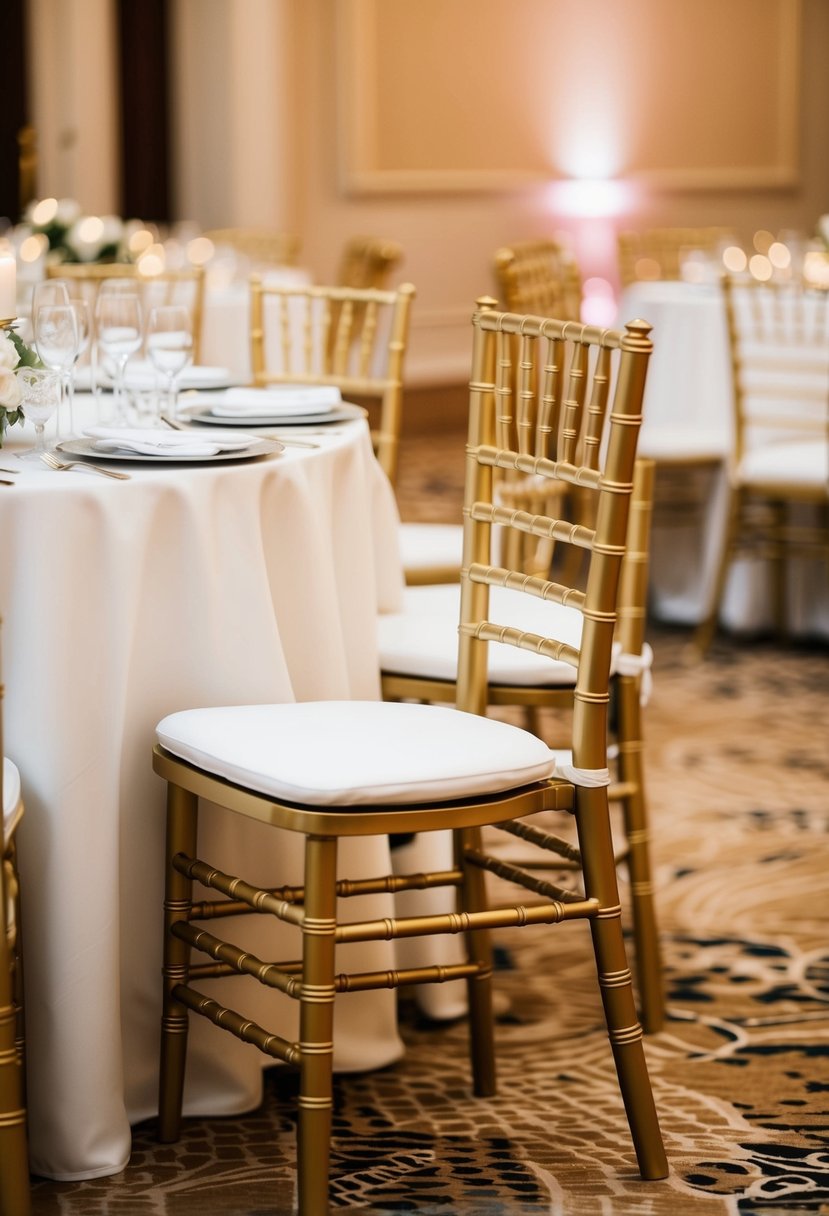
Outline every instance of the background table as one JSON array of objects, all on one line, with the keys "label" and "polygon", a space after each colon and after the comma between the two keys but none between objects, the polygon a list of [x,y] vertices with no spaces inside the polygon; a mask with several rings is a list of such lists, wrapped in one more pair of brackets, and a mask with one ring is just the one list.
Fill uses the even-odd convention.
[{"label": "background table", "polygon": [[[118,1172],[130,1155],[130,1122],[155,1114],[159,1028],[164,784],[151,771],[155,723],[169,712],[190,706],[298,699],[379,696],[375,631],[376,607],[394,607],[401,588],[394,496],[373,455],[363,419],[306,439],[321,446],[248,462],[130,469],[130,482],[22,466],[13,487],[0,487],[0,608],[4,621],[6,749],[21,769],[27,809],[19,837],[24,893],[31,1154],[33,1171],[66,1180]],[[194,1018],[185,1105],[188,1113],[223,1113],[252,1108],[260,1101],[262,1056]],[[206,808],[202,852],[258,882],[286,881],[298,881],[301,842]],[[337,1009],[337,1067],[362,1069],[387,1064],[403,1052],[396,1028],[394,992],[350,995]],[[343,850],[343,869],[383,872],[390,864],[386,839],[353,842]],[[240,978],[228,998],[276,1029],[273,996]],[[290,957],[297,945],[269,924],[267,943],[249,922],[240,940],[271,957]],[[361,951],[360,967],[394,967],[393,947],[383,942]],[[294,1004],[276,994],[282,1033],[295,1035]],[[388,897],[373,897],[359,909],[373,917],[393,914]],[[228,980],[211,983],[217,994],[227,990]],[[0,464],[16,464],[7,448]]]},{"label": "background table", "polygon": [[[647,379],[639,451],[657,460],[695,454],[708,458],[695,475],[702,508],[683,522],[661,516],[657,502],[653,519],[650,580],[650,610],[655,619],[693,625],[703,617],[710,602],[725,535],[727,500],[727,470],[734,443],[733,399],[727,326],[722,294],[718,285],[657,281],[631,284],[623,293],[618,312],[619,323],[640,317],[652,324],[654,347]],[[737,632],[764,630],[773,626],[769,571],[764,562],[739,560],[732,564],[720,613],[722,624]],[[825,574],[815,563],[792,562],[789,571],[793,609],[793,628],[796,632],[829,637],[829,605]]]}]

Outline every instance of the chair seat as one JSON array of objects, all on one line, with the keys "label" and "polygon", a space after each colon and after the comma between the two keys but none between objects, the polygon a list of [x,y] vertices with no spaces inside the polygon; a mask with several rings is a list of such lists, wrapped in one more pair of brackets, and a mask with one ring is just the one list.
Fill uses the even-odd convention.
[{"label": "chair seat", "polygon": [[157,736],[162,748],[198,767],[243,787],[287,802],[336,808],[377,804],[419,804],[495,793],[546,779],[552,775],[556,758],[542,741],[520,728],[446,707],[400,703],[331,701],[196,709],[174,713],[158,723]]},{"label": "chair seat", "polygon": [[760,482],[764,484],[795,485],[817,488],[822,487],[829,496],[829,441],[817,438],[807,441],[771,444],[751,449],[745,452],[737,470],[737,480],[742,483]]},{"label": "chair seat", "polygon": [[3,838],[6,845],[10,841],[22,817],[23,811],[23,804],[21,796],[21,785],[19,772],[15,764],[10,759],[3,757],[3,821],[4,833]]},{"label": "chair seat", "polygon": [[453,524],[405,522],[401,524],[398,532],[403,571],[417,573],[435,569],[447,569],[460,571],[462,560],[463,534],[462,526]]},{"label": "chair seat", "polygon": [[[460,589],[458,584],[408,587],[404,590],[403,607],[399,613],[382,614],[378,620],[378,640],[381,670],[390,673],[404,674],[429,679],[454,681],[457,673],[458,627],[460,616]],[[577,648],[581,643],[583,617],[578,610],[539,600],[500,588],[490,590],[490,619],[495,622],[506,621],[524,631],[557,638]],[[509,646],[490,645],[488,665],[490,683],[520,686],[572,686],[575,682],[575,668],[568,664]]]},{"label": "chair seat", "polygon": [[727,457],[730,443],[725,427],[712,428],[671,426],[647,428],[643,429],[638,449],[638,456],[650,458],[662,464],[722,461]]}]

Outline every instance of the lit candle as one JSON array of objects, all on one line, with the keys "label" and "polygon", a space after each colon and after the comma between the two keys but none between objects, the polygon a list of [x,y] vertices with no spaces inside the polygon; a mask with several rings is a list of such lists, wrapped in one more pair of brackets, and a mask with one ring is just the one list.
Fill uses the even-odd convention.
[{"label": "lit candle", "polygon": [[15,318],[17,314],[16,293],[16,262],[14,256],[0,256],[0,320],[10,320]]}]

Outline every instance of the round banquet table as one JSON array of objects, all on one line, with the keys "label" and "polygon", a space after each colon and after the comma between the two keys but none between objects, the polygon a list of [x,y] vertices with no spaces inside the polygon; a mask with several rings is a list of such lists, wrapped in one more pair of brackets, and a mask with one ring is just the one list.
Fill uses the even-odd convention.
[{"label": "round banquet table", "polygon": [[[130,1155],[130,1123],[155,1114],[160,1010],[164,785],[152,772],[150,754],[157,720],[182,707],[268,701],[378,697],[375,611],[395,608],[402,588],[394,495],[373,456],[367,424],[361,419],[296,436],[319,446],[246,461],[164,465],[119,464],[131,480],[117,481],[89,472],[61,473],[15,460],[13,431],[0,455],[13,486],[0,486],[0,609],[4,621],[5,749],[21,769],[26,811],[19,835],[24,903],[31,1165],[34,1172],[61,1180],[96,1177],[122,1170]],[[254,1108],[261,1099],[261,1055],[193,1018],[185,1102],[187,1114],[224,1114]],[[259,883],[299,881],[301,840],[206,807],[200,854]],[[337,1068],[364,1069],[388,1064],[403,1053],[396,1027],[394,992],[356,993],[337,1005]],[[283,1035],[296,1036],[294,1003],[243,979],[211,981],[211,991]],[[288,926],[258,926],[239,920],[241,943],[270,957],[297,957]],[[342,871],[387,872],[388,841],[347,841],[342,851]],[[390,942],[359,946],[359,969],[395,966]],[[387,896],[363,900],[354,914],[381,917],[394,913]]]}]

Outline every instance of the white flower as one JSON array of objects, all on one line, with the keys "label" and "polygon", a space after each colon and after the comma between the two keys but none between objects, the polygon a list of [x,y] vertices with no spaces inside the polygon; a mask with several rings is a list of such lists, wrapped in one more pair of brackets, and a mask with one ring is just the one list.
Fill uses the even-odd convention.
[{"label": "white flower", "polygon": [[122,240],[124,233],[124,225],[119,216],[108,215],[102,217],[103,228],[102,241],[104,245],[116,245]]},{"label": "white flower", "polygon": [[0,370],[5,371],[13,371],[19,363],[20,357],[16,347],[9,336],[4,331],[0,335]]},{"label": "white flower", "polygon": [[17,409],[21,399],[20,385],[14,372],[6,368],[0,368],[0,407],[10,411]]},{"label": "white flower", "polygon": [[80,206],[76,200],[69,198],[58,199],[56,215],[56,221],[63,226],[67,227],[74,223],[81,215],[81,210]]}]

